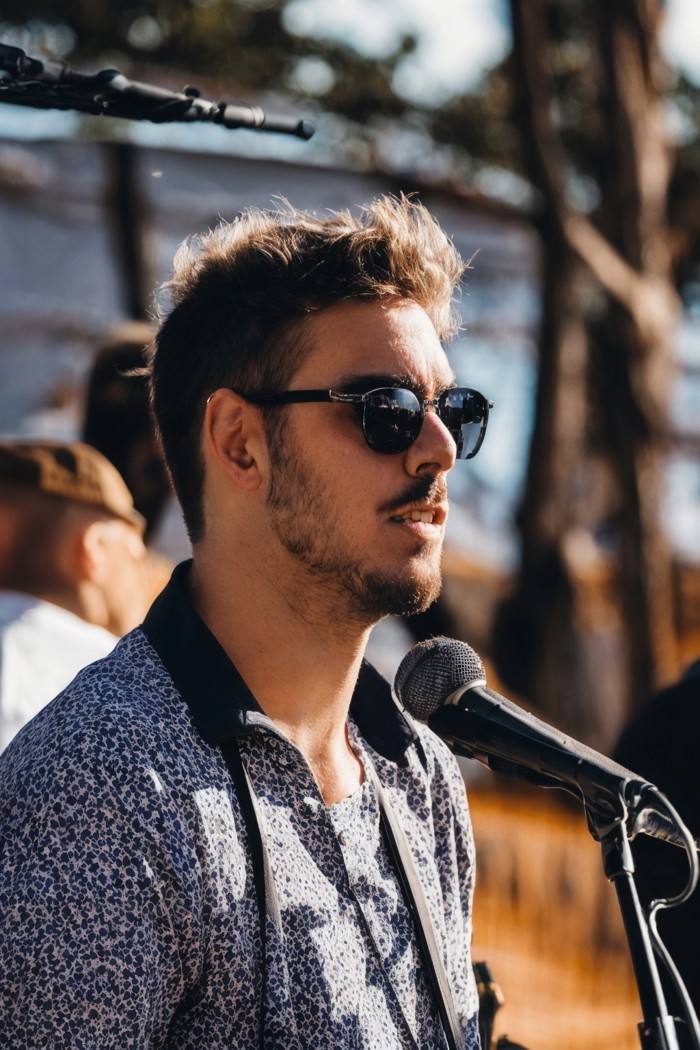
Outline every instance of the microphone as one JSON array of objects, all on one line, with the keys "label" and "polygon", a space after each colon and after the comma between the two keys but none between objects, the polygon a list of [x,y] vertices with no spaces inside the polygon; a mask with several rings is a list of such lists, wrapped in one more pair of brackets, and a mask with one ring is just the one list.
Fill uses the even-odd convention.
[{"label": "microphone", "polygon": [[446,741],[456,753],[485,762],[491,769],[527,780],[540,786],[570,789],[583,798],[590,818],[595,813],[597,826],[619,820],[622,813],[627,822],[630,839],[640,832],[686,848],[687,843],[672,821],[648,806],[640,805],[646,792],[662,794],[644,778],[584,744],[567,736],[488,687],[481,659],[469,645],[451,638],[437,637],[417,644],[407,653],[397,671],[394,686],[395,694],[408,713],[423,722]]}]

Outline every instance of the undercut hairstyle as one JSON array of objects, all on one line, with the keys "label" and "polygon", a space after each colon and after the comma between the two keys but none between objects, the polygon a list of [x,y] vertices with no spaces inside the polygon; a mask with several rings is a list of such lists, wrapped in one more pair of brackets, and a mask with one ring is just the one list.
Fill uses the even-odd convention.
[{"label": "undercut hairstyle", "polygon": [[[151,397],[163,450],[191,540],[195,544],[203,535],[201,431],[207,398],[220,387],[230,387],[243,394],[270,393],[286,389],[309,347],[308,321],[320,311],[344,300],[410,301],[424,308],[442,341],[454,336],[460,323],[451,301],[466,267],[453,245],[424,206],[405,197],[381,196],[356,215],[344,210],[320,217],[288,206],[276,211],[246,210],[241,216],[183,244],[175,255],[173,276],[163,287],[158,330],[149,357]],[[263,410],[268,442],[274,442],[280,411]]]}]

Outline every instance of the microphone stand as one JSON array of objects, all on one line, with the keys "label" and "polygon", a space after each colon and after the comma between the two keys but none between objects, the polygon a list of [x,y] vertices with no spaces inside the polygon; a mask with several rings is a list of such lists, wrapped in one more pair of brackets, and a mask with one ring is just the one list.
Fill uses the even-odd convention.
[{"label": "microphone stand", "polygon": [[669,1015],[650,936],[648,922],[640,902],[634,877],[635,867],[625,820],[621,819],[610,824],[609,820],[598,822],[598,815],[587,808],[589,826],[593,835],[601,844],[604,873],[615,886],[631,957],[644,1020],[638,1023],[641,1050],[680,1050],[676,1018]]},{"label": "microphone stand", "polygon": [[[641,1050],[681,1050],[676,1019],[669,1014],[655,956],[655,948],[667,964],[683,1000],[688,1016],[688,1030],[696,1050],[700,1050],[700,1032],[694,1009],[682,981],[655,930],[652,920],[656,908],[682,903],[694,889],[698,875],[697,859],[689,853],[696,848],[692,837],[667,799],[651,785],[639,780],[621,780],[616,769],[606,770],[580,756],[562,754],[561,749],[537,739],[537,761],[529,766],[524,764],[519,748],[487,720],[478,722],[479,732],[472,738],[481,742],[471,748],[464,743],[465,713],[449,703],[441,707],[430,717],[429,724],[460,755],[484,762],[493,770],[542,787],[567,791],[583,802],[591,834],[601,843],[605,876],[613,883],[617,894],[641,1003],[643,1019],[638,1025]],[[684,892],[670,901],[653,902],[648,918],[641,905],[634,877],[635,867],[630,844],[629,828],[643,828],[641,819],[649,794],[660,801],[678,827],[687,849],[692,872],[689,884]]]}]

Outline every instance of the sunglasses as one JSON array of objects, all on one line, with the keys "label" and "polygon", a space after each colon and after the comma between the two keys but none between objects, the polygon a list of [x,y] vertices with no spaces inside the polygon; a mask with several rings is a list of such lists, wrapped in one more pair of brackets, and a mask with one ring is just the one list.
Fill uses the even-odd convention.
[{"label": "sunglasses", "polygon": [[327,402],[352,405],[360,417],[364,439],[370,448],[381,453],[392,454],[406,451],[419,436],[427,407],[432,407],[453,438],[457,449],[456,458],[466,460],[474,457],[482,445],[488,421],[489,411],[494,405],[475,389],[457,387],[448,389],[435,399],[419,399],[412,390],[401,387],[380,387],[364,393],[345,393],[332,390],[295,390],[266,395],[241,395],[251,402],[263,406],[272,406],[298,403]]}]

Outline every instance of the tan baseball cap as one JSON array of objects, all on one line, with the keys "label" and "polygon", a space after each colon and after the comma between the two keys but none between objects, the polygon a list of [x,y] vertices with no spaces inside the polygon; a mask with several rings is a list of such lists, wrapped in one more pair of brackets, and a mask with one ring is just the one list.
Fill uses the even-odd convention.
[{"label": "tan baseball cap", "polygon": [[2,440],[0,444],[0,483],[21,485],[68,500],[96,507],[133,525],[143,532],[146,519],[135,509],[130,491],[116,468],[98,450],[79,442],[43,442]]}]

